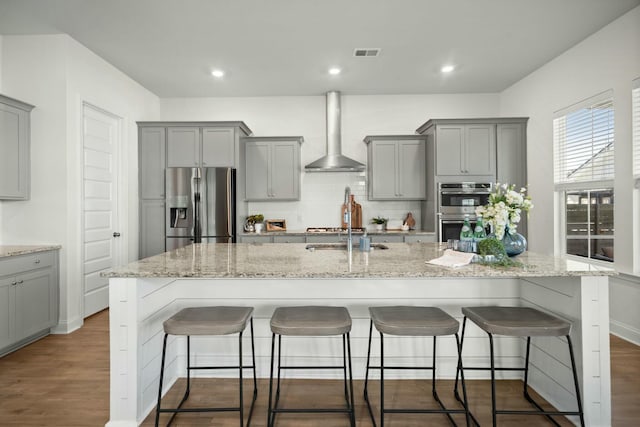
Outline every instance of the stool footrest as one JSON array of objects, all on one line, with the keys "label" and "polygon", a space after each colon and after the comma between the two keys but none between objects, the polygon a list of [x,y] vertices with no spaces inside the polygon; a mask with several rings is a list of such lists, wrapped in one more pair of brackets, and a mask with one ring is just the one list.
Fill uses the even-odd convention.
[{"label": "stool footrest", "polygon": [[[192,367],[194,366],[187,368],[190,370],[213,370],[234,369],[238,369],[241,367],[237,366],[212,366]],[[254,366],[245,366],[243,365],[242,369],[254,369]]]},{"label": "stool footrest", "polygon": [[565,415],[573,415],[577,416],[580,415],[580,412],[572,411],[550,411],[528,410],[496,410],[496,414],[506,414],[537,415],[558,415],[556,416]]},{"label": "stool footrest", "polygon": [[386,413],[412,413],[419,414],[423,413],[428,414],[434,413],[449,414],[463,414],[467,412],[463,409],[424,409],[402,408],[394,408],[392,409],[385,409],[381,412]]},{"label": "stool footrest", "polygon": [[271,412],[276,413],[349,413],[352,411],[347,408],[343,409],[335,408],[337,409],[325,408],[290,408],[288,409],[272,409]]},{"label": "stool footrest", "polygon": [[[432,366],[427,367],[417,366],[389,366],[385,365],[383,369],[408,370],[432,370],[435,368]],[[381,369],[381,367],[379,366],[369,366],[369,369]]]},{"label": "stool footrest", "polygon": [[287,369],[344,369],[344,367],[342,366],[281,366],[278,368],[283,370]]},{"label": "stool footrest", "polygon": [[[525,371],[526,368],[508,367],[495,367],[494,370],[497,371]],[[482,370],[491,371],[491,367],[469,367],[465,366],[462,368],[466,371],[467,370]]]},{"label": "stool footrest", "polygon": [[240,411],[240,407],[223,407],[219,408],[177,408],[173,409],[167,408],[162,408],[157,412],[164,413],[170,413],[193,412],[235,412]]}]

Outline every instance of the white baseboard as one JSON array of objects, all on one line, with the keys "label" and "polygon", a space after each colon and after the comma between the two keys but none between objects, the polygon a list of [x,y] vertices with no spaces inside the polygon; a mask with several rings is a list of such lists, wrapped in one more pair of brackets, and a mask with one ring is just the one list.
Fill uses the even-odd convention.
[{"label": "white baseboard", "polygon": [[620,338],[630,342],[636,345],[640,345],[640,330],[637,329],[629,325],[619,322],[615,320],[610,320],[610,332],[614,335]]},{"label": "white baseboard", "polygon": [[51,329],[51,334],[68,334],[82,327],[83,325],[83,319],[78,317],[78,318],[74,319],[70,321],[60,321],[56,326]]}]

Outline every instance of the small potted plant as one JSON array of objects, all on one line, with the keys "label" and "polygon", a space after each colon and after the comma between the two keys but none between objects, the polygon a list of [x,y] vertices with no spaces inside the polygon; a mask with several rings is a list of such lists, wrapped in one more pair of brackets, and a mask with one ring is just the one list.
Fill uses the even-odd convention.
[{"label": "small potted plant", "polygon": [[245,222],[245,226],[244,227],[245,231],[261,233],[264,226],[263,222],[265,217],[261,214],[256,214],[248,216]]},{"label": "small potted plant", "polygon": [[377,231],[381,231],[383,230],[385,225],[388,221],[388,219],[380,216],[376,217],[374,217],[371,221],[371,223],[375,225],[376,232]]}]

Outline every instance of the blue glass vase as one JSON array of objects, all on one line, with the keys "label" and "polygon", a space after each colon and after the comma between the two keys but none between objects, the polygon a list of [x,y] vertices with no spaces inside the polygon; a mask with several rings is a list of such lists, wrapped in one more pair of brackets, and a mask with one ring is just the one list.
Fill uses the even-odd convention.
[{"label": "blue glass vase", "polygon": [[526,238],[521,234],[516,232],[512,234],[509,233],[509,230],[507,226],[502,241],[506,252],[509,257],[517,256],[526,250],[527,244]]}]

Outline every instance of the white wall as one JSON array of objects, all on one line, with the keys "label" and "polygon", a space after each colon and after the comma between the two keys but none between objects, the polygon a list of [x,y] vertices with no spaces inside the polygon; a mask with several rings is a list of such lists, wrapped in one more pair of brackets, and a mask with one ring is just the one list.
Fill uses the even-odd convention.
[{"label": "white wall", "polygon": [[44,36],[5,36],[3,40],[3,89],[6,94],[37,106],[32,113],[31,140],[31,199],[23,202],[2,202],[3,215],[0,219],[1,243],[31,244],[53,243],[62,245],[60,260],[61,298],[59,331],[63,332],[75,329],[82,324],[81,233],[81,205],[82,101],[89,102],[122,118],[123,125],[122,142],[123,149],[119,209],[124,239],[122,261],[133,260],[137,255],[137,131],[135,122],[139,120],[157,120],[159,116],[159,102],[158,98],[109,64],[66,35]]},{"label": "white wall", "polygon": [[[530,117],[528,128],[528,163],[530,189],[534,204],[540,207],[553,205],[553,152],[552,119],[554,112],[609,89],[614,90],[615,124],[615,169],[616,214],[615,218],[616,236],[615,248],[616,268],[628,272],[632,271],[632,240],[629,232],[632,228],[631,129],[631,81],[640,75],[640,6],[633,10],[596,33],[501,93],[500,98],[500,114],[505,115],[520,115]],[[552,253],[554,246],[554,229],[548,225],[553,223],[553,209],[533,209],[530,228],[537,231],[530,236],[531,248],[539,252]]]},{"label": "white wall", "polygon": [[[305,140],[302,146],[302,166],[324,156],[326,149],[325,96],[239,98],[174,98],[161,100],[161,120],[243,120],[258,136],[303,136]],[[414,134],[417,127],[430,118],[488,117],[498,115],[498,94],[467,94],[463,95],[418,95],[342,96],[342,150],[344,154],[366,164],[366,147],[362,139],[368,135],[399,134]],[[401,221],[408,211],[412,211],[419,221],[420,202],[368,202],[366,198],[365,177],[361,174],[341,172],[329,173],[303,173],[301,202],[254,202],[249,204],[249,213],[264,213],[266,218],[286,218],[288,229],[300,230],[310,226],[340,226],[340,209],[345,185],[350,185],[358,201],[363,207],[363,223],[378,215]]]},{"label": "white wall", "polygon": [[[525,116],[530,117],[528,128],[528,164],[530,193],[536,206],[530,217],[530,230],[537,230],[529,235],[530,249],[540,252],[554,253],[553,205],[554,201],[552,120],[554,112],[609,89],[614,91],[615,127],[615,268],[621,272],[633,274],[634,262],[640,255],[633,252],[633,227],[638,227],[637,212],[633,210],[631,95],[632,81],[640,76],[640,7],[637,7],[504,91],[500,96],[500,113],[504,115]],[[611,331],[631,340],[640,343],[640,317],[629,315],[628,310],[637,307],[640,302],[640,280],[628,278],[611,280]]]}]

